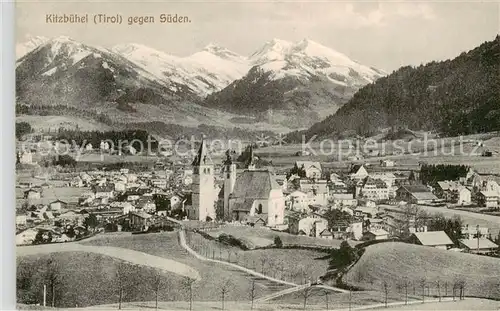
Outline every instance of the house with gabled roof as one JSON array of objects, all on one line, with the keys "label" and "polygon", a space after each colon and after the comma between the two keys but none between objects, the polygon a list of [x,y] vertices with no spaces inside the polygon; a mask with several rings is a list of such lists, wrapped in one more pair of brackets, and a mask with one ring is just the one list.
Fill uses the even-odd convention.
[{"label": "house with gabled roof", "polygon": [[295,164],[296,168],[304,170],[306,175],[305,177],[308,178],[314,178],[318,179],[321,178],[322,172],[322,168],[320,162],[308,161],[296,161]]},{"label": "house with gabled roof", "polygon": [[425,185],[401,185],[396,192],[396,200],[403,201],[415,204],[427,204],[435,202],[439,200]]},{"label": "house with gabled roof", "polygon": [[429,231],[425,232],[416,232],[411,235],[409,239],[409,243],[432,247],[445,250],[453,246],[454,244],[447,234],[443,231]]}]

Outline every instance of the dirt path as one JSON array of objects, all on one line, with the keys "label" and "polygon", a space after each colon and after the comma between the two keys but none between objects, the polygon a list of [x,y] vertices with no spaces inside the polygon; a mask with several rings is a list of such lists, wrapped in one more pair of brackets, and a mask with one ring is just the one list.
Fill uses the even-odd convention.
[{"label": "dirt path", "polygon": [[47,254],[57,252],[87,252],[99,254],[122,260],[130,263],[154,268],[198,280],[201,278],[199,272],[191,267],[182,263],[172,260],[124,248],[105,246],[89,246],[76,243],[56,243],[52,244],[27,246],[16,247],[16,256],[18,257],[34,255]]}]

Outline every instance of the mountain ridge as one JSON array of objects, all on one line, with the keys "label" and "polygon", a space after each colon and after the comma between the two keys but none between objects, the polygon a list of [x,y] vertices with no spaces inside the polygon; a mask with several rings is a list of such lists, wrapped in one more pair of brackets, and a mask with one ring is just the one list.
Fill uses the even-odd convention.
[{"label": "mountain ridge", "polygon": [[336,112],[302,132],[306,137],[339,135],[346,131],[353,131],[360,135],[369,136],[385,127],[397,128],[404,127],[416,130],[434,130],[447,135],[458,135],[500,130],[500,35],[491,41],[487,41],[475,48],[462,53],[455,58],[439,62],[434,61],[417,67],[405,66],[382,78],[360,89],[353,98]]}]

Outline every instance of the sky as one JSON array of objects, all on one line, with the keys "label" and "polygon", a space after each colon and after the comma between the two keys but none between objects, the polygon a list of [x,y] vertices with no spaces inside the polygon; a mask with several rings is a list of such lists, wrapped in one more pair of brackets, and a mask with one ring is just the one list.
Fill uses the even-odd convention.
[{"label": "sky", "polygon": [[[117,44],[130,43],[139,43],[176,56],[187,56],[200,50],[211,42],[246,56],[250,55],[261,47],[265,42],[275,38],[291,41],[296,41],[306,38],[334,49],[365,65],[371,66],[390,72],[402,66],[415,65],[452,58],[479,45],[485,41],[492,40],[500,31],[500,2],[494,1],[487,2],[415,1],[286,1],[282,2],[270,1],[136,1],[51,1],[17,1],[16,6],[16,41],[21,44],[30,36],[54,37],[64,35],[84,43],[109,48]],[[94,14],[122,15],[124,24],[54,24],[46,23],[46,14],[64,14],[88,14],[92,20]],[[177,24],[162,24],[159,17],[161,13],[187,16],[191,23]],[[155,16],[155,23],[129,26],[125,20],[130,16]]]}]

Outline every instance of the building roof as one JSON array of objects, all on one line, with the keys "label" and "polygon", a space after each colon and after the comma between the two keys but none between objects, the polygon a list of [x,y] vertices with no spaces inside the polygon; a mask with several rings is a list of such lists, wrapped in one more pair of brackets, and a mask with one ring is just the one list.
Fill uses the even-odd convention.
[{"label": "building roof", "polygon": [[296,161],[296,165],[299,169],[300,168],[303,166],[305,170],[310,169],[308,168],[314,167],[319,168],[317,169],[321,170],[321,166],[320,162],[310,161]]},{"label": "building roof", "polygon": [[208,147],[206,145],[206,141],[202,140],[200,147],[192,163],[192,166],[208,165],[212,165],[213,163],[209,155]]},{"label": "building roof", "polygon": [[269,198],[270,192],[272,190],[281,190],[280,185],[276,181],[273,174],[266,170],[246,170],[241,174],[237,177],[233,191],[234,192],[230,195],[235,198],[254,199],[265,199]]},{"label": "building roof", "polygon": [[413,194],[416,193],[430,192],[430,190],[424,185],[404,185],[400,187],[402,188],[409,192]]},{"label": "building roof", "polygon": [[483,196],[488,197],[498,197],[499,195],[499,193],[495,191],[482,191],[480,192]]},{"label": "building roof", "polygon": [[412,196],[418,200],[438,200],[438,198],[431,192],[414,192],[416,193],[412,193]]},{"label": "building roof", "polygon": [[417,232],[413,234],[420,242],[423,245],[427,246],[448,245],[454,244],[449,237],[444,231],[430,231],[426,232]]},{"label": "building roof", "polygon": [[144,219],[148,219],[152,217],[153,216],[143,211],[133,211],[131,212],[130,213],[136,216],[140,217]]},{"label": "building roof", "polygon": [[389,234],[386,230],[382,229],[377,229],[375,230],[370,230],[369,233],[374,235],[377,236],[387,235]]},{"label": "building roof", "polygon": [[320,236],[332,236],[332,233],[327,229],[323,229],[325,230],[321,231]]},{"label": "building roof", "polygon": [[490,240],[486,238],[480,238],[479,240],[477,239],[463,239],[459,240],[460,244],[464,245],[467,249],[471,249],[473,250],[478,248],[478,240],[479,242],[479,249],[489,249],[496,248],[499,246]]}]

